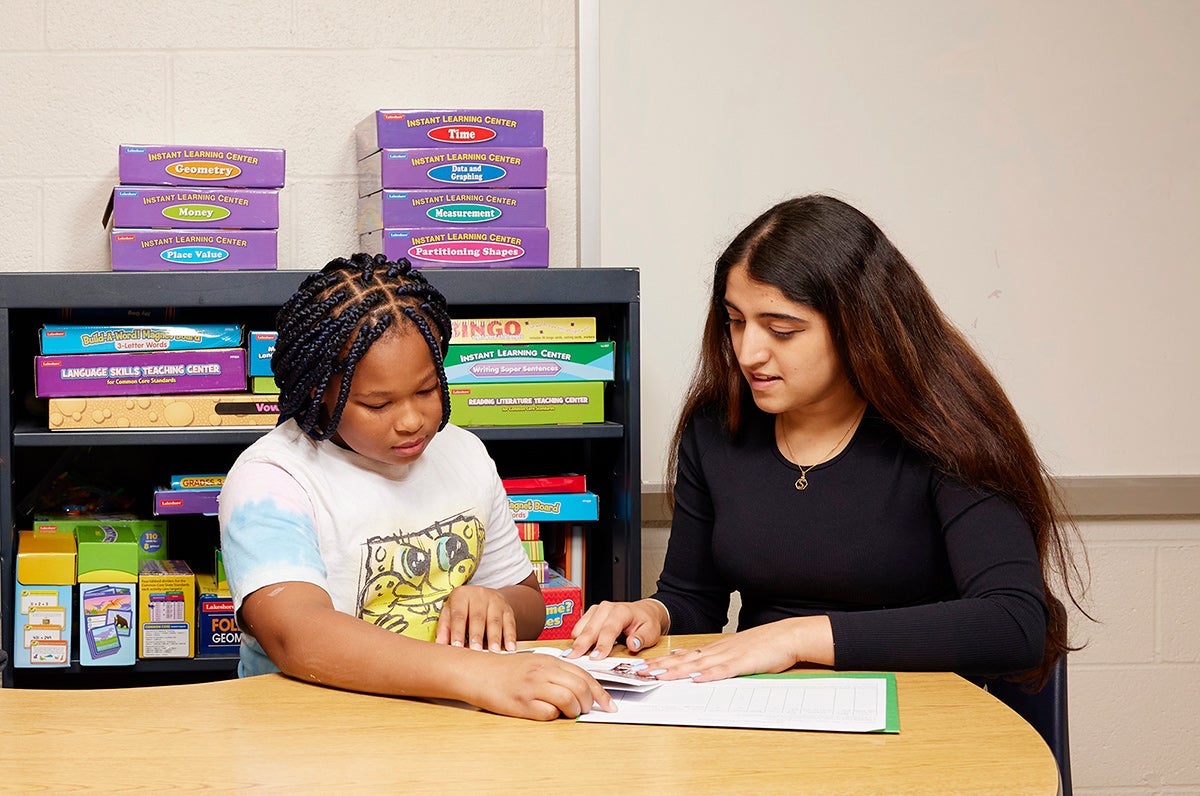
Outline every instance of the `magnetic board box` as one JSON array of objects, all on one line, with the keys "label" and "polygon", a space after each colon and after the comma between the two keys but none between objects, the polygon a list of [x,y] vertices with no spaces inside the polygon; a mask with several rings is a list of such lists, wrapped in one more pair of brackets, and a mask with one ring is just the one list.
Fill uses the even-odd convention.
[{"label": "magnetic board box", "polygon": [[196,619],[196,578],[187,563],[181,560],[143,561],[138,576],[139,609],[138,614],[138,657],[143,659],[164,658],[192,658],[195,653]]},{"label": "magnetic board box", "polygon": [[47,325],[40,329],[40,353],[44,355],[137,352],[241,347],[243,334],[241,325],[210,325],[188,326],[179,325],[141,326]]},{"label": "magnetic board box", "polygon": [[13,642],[10,647],[12,664],[18,668],[58,668],[71,666],[73,595],[76,574],[77,545],[73,534],[48,531],[19,530],[16,550],[13,623]]}]

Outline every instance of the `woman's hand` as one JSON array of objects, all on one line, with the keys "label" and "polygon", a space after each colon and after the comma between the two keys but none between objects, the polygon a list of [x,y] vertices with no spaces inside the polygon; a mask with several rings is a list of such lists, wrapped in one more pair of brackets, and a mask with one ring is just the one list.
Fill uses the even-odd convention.
[{"label": "woman's hand", "polygon": [[513,607],[500,591],[480,586],[465,585],[454,589],[444,602],[438,623],[435,638],[436,643],[454,646],[466,646],[475,650],[487,649],[493,652],[516,650],[517,632],[516,619]]},{"label": "woman's hand", "polygon": [[636,652],[656,644],[669,627],[669,616],[664,606],[656,600],[645,599],[634,602],[603,602],[590,608],[573,628],[572,635],[575,640],[564,654],[565,658],[577,658],[591,650],[591,657],[598,658],[607,657],[618,637],[624,636],[629,650]]},{"label": "woman's hand", "polygon": [[472,680],[478,687],[466,701],[491,712],[523,718],[548,721],[562,715],[572,719],[595,708],[608,712],[616,711],[611,697],[593,676],[578,665],[559,660],[556,656],[535,653],[487,655],[479,675]]},{"label": "woman's hand", "polygon": [[646,661],[647,667],[640,674],[663,680],[691,678],[697,682],[710,682],[740,675],[782,672],[801,662],[833,666],[833,634],[826,616],[812,616],[786,619],[724,636],[714,642],[688,650],[678,650],[670,654]]}]

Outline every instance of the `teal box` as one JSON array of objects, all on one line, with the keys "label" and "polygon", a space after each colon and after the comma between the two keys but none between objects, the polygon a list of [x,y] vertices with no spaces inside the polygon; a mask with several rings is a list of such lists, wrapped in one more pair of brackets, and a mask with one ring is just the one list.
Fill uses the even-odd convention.
[{"label": "teal box", "polygon": [[534,495],[517,495],[509,496],[509,502],[514,521],[521,522],[588,521],[598,520],[598,498],[593,492],[565,493]]},{"label": "teal box", "polygon": [[213,348],[233,348],[241,345],[243,329],[240,325],[216,325],[182,326],[177,325],[139,326],[43,325],[40,332],[40,346],[42,355],[190,350]]},{"label": "teal box", "polygon": [[73,593],[75,579],[76,541],[72,534],[21,530],[18,534],[15,573],[13,643],[10,648],[13,665],[18,668],[62,668],[71,665]]},{"label": "teal box", "polygon": [[271,363],[274,352],[277,335],[277,331],[248,331],[247,336],[248,358],[248,375],[252,377],[263,376],[273,376],[273,371]]},{"label": "teal box", "polygon": [[591,343],[519,344],[478,345],[474,344],[450,345],[444,361],[447,383],[452,384],[499,382],[563,382],[612,381],[614,377],[614,344],[611,340]]}]

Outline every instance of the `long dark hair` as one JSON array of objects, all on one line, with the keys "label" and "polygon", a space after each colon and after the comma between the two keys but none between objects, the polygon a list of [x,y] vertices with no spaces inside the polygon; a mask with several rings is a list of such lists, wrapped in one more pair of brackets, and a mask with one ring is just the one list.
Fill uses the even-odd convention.
[{"label": "long dark hair", "polygon": [[745,412],[757,411],[736,360],[726,323],[725,288],[729,269],[745,263],[751,280],[778,288],[787,298],[824,314],[850,384],[881,416],[940,469],[963,482],[1002,493],[1014,502],[1032,529],[1042,567],[1043,589],[1050,610],[1042,664],[1022,678],[1041,686],[1062,654],[1074,649],[1068,643],[1066,611],[1052,589],[1060,583],[1071,600],[1081,610],[1075,587],[1083,581],[1066,539],[1078,533],[1021,420],[989,368],[937,306],[920,277],[874,222],[852,206],[828,196],[813,195],[784,201],[767,210],[740,232],[717,259],[699,359],[673,438],[667,466],[667,482],[673,486],[677,476],[677,452],[684,430],[699,409],[714,406],[725,419],[728,433],[737,435]]},{"label": "long dark hair", "polygon": [[[280,423],[292,418],[314,440],[325,440],[335,433],[348,396],[356,366],[371,345],[404,318],[412,322],[427,342],[441,387],[443,411],[439,430],[445,426],[450,416],[449,396],[443,362],[451,334],[451,323],[445,299],[408,260],[388,261],[384,255],[357,254],[348,259],[336,258],[318,272],[307,277],[278,312],[276,320],[277,338],[271,365],[280,394]],[[338,392],[332,409],[326,410],[325,398],[332,382],[338,381]]]}]

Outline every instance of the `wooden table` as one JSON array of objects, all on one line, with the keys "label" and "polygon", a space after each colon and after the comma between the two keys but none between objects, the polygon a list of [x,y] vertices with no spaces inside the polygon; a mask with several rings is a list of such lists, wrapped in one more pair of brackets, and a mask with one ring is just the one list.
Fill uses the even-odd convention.
[{"label": "wooden table", "polygon": [[[1037,733],[1007,707],[971,683],[948,673],[897,673],[901,733],[897,735],[590,724],[562,719],[547,723],[504,717],[460,706],[342,692],[274,675],[201,684],[105,690],[46,690],[0,689],[0,791],[61,793],[73,791],[339,792],[422,793],[627,794],[964,794],[1055,795],[1059,781],[1053,757]],[[643,655],[648,658],[702,642],[710,636],[671,637]]]}]

